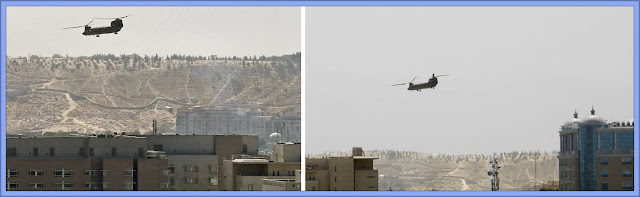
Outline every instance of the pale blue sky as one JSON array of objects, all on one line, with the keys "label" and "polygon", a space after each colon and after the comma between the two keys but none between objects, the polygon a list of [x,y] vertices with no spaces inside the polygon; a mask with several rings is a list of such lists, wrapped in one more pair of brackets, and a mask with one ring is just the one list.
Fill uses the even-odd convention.
[{"label": "pale blue sky", "polygon": [[[104,7],[21,7],[9,6],[7,10],[7,55],[12,56],[25,56],[30,53],[49,56],[55,53],[73,56],[111,53],[116,54],[155,54],[164,55],[169,54],[206,55],[216,54],[220,56],[278,55],[289,54],[301,51],[301,14],[300,7],[124,7],[120,6]],[[87,24],[93,18],[105,18],[125,16],[129,14],[133,15],[124,19],[124,27],[118,35],[82,36],[83,28],[67,29],[62,28]],[[91,25],[98,26],[109,25],[110,20],[97,20]]]}]

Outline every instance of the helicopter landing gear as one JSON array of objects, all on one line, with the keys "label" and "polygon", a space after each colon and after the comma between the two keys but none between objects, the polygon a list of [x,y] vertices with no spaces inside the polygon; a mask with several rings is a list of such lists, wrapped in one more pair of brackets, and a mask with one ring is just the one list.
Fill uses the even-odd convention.
[{"label": "helicopter landing gear", "polygon": [[99,33],[98,35],[95,36],[98,37],[99,37]]},{"label": "helicopter landing gear", "polygon": [[116,31],[114,34],[118,34]]}]

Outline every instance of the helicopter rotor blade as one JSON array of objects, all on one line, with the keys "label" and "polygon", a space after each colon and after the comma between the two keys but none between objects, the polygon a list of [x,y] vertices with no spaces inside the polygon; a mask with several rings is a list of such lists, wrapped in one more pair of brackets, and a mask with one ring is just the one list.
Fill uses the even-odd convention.
[{"label": "helicopter rotor blade", "polygon": [[451,74],[446,74],[444,75],[439,75],[434,77],[436,77],[447,76]]},{"label": "helicopter rotor blade", "polygon": [[120,19],[125,18],[133,15],[127,15],[127,16],[112,18],[92,18],[95,19]]},{"label": "helicopter rotor blade", "polygon": [[72,27],[63,28],[63,29],[67,29],[78,28],[88,26],[94,21],[92,19],[90,22],[85,25]]},{"label": "helicopter rotor blade", "polygon": [[391,85],[394,86],[405,85],[409,83],[401,83],[399,84],[395,84]]},{"label": "helicopter rotor blade", "polygon": [[63,29],[67,29],[78,28],[86,26],[84,25],[80,26],[78,26],[72,27],[63,28]]}]

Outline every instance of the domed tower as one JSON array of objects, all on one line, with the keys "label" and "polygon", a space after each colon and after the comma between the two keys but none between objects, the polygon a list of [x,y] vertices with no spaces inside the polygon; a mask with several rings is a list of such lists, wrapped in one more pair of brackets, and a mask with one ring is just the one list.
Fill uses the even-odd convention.
[{"label": "domed tower", "polygon": [[581,119],[579,118],[578,117],[577,110],[576,110],[573,115],[573,118],[570,119],[564,122],[565,123],[561,126],[561,130],[576,129],[578,128],[578,124],[581,123]]},{"label": "domed tower", "polygon": [[606,123],[606,121],[601,117],[595,114],[595,111],[592,105],[591,115],[588,116],[583,119],[581,123],[585,125],[605,125]]},{"label": "domed tower", "polygon": [[273,145],[281,142],[282,137],[280,136],[282,135],[276,132],[275,132],[269,135],[269,142],[267,142],[271,145]]}]

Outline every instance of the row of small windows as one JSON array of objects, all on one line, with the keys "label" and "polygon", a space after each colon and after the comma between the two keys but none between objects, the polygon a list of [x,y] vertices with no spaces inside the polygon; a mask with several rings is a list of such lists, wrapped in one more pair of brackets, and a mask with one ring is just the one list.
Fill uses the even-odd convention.
[{"label": "row of small windows", "polygon": [[[79,150],[78,155],[83,156],[95,156],[94,153],[94,148],[89,148],[87,153],[84,148],[79,148]],[[7,156],[18,156],[17,148],[13,147],[9,147],[8,149],[7,147]],[[34,157],[38,157],[39,155],[39,149],[38,147],[34,147],[32,151],[29,154]],[[111,153],[104,153],[113,157],[117,156],[117,148],[113,147],[112,149],[111,147]],[[144,156],[144,148],[140,147],[142,148],[138,148],[138,153],[134,153],[141,157]],[[55,156],[55,148],[49,148],[49,151],[48,156],[53,157]]]},{"label": "row of small windows", "polygon": [[[84,188],[93,189],[98,189],[102,185],[102,189],[106,189],[111,188],[111,183],[109,182],[85,182],[83,185]],[[55,182],[53,187],[57,190],[70,190],[74,187],[72,182],[64,181],[60,181],[62,182]],[[6,185],[7,190],[18,190],[19,186],[19,182],[7,182],[7,187]],[[123,186],[125,190],[133,190],[133,186],[137,183],[131,181],[127,181],[123,183]],[[37,189],[42,188],[44,187],[44,183],[30,183],[29,182],[28,187],[32,189]]]},{"label": "row of small windows", "polygon": [[[621,161],[622,165],[631,165],[633,162],[633,158],[628,158],[629,157],[625,158],[621,158]],[[601,158],[600,159],[600,164],[603,165],[608,165],[609,161],[607,157],[603,157]]]},{"label": "row of small windows", "polygon": [[[198,178],[184,178],[184,183],[187,184],[198,184],[199,182]],[[210,186],[217,186],[218,184],[218,177],[209,177],[208,180]],[[170,177],[169,180],[169,185],[175,185],[175,177]]]},{"label": "row of small windows", "polygon": [[[622,170],[621,176],[624,177],[633,177],[633,173],[632,170]],[[608,169],[605,169],[601,170],[601,177],[609,177],[609,173]]]},{"label": "row of small windows", "polygon": [[[54,177],[70,177],[74,174],[73,173],[74,170],[70,169],[54,169],[53,172]],[[111,170],[84,170],[84,175],[89,176],[97,176],[101,173],[103,176],[107,176],[111,174]],[[7,178],[18,177],[19,177],[19,169],[8,169],[7,172]],[[44,170],[29,170],[28,175],[31,176],[44,176]],[[130,169],[132,170],[124,170],[123,172],[123,176],[128,177],[133,177],[135,170]]]},{"label": "row of small windows", "polygon": [[[185,165],[183,166],[184,172],[198,172],[199,168],[197,165]],[[218,173],[218,169],[217,166],[213,165],[209,165],[208,168],[209,174],[216,174]],[[169,165],[167,174],[175,174],[175,165]]]},{"label": "row of small windows", "polygon": [[[633,190],[633,186],[632,183],[624,182],[626,183],[622,183],[622,190]],[[609,184],[607,182],[603,182],[602,184],[601,182],[601,190],[609,190]]]}]

